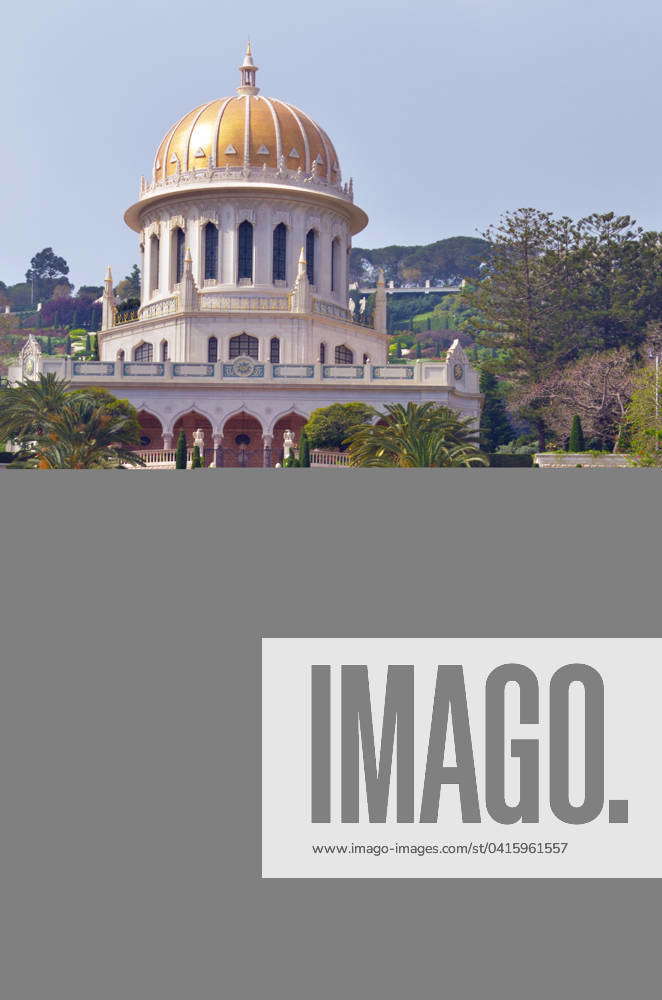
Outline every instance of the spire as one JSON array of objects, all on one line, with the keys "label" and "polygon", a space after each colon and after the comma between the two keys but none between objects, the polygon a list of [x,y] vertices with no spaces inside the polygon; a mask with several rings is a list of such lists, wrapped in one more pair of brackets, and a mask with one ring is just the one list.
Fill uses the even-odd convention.
[{"label": "spire", "polygon": [[307,263],[305,251],[305,247],[302,245],[298,263],[298,277],[307,277]]},{"label": "spire", "polygon": [[236,92],[241,96],[246,95],[253,96],[259,93],[259,89],[256,85],[256,73],[259,67],[255,65],[252,54],[251,44],[249,39],[247,45],[246,51],[242,65],[239,67],[241,83]]},{"label": "spire", "polygon": [[291,298],[292,304],[292,309],[294,312],[307,313],[311,311],[311,290],[307,275],[307,265],[304,245],[302,247],[301,252],[299,257],[297,275],[294,285]]},{"label": "spire", "polygon": [[383,334],[387,334],[387,305],[385,285],[385,278],[383,269],[379,267],[377,278],[374,311],[374,326],[375,330]]},{"label": "spire", "polygon": [[179,291],[179,302],[181,310],[185,312],[194,311],[197,307],[198,300],[197,289],[193,275],[192,264],[192,257],[190,249],[187,247],[184,260],[184,271]]},{"label": "spire", "polygon": [[108,265],[106,271],[104,282],[104,288],[102,296],[102,330],[110,329],[114,325],[115,317],[115,300],[111,267]]}]

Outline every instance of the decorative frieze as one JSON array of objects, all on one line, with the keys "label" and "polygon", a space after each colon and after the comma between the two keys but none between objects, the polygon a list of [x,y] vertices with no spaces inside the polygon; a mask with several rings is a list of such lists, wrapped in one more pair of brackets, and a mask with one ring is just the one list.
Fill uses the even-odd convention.
[{"label": "decorative frieze", "polygon": [[199,296],[199,307],[202,311],[225,312],[288,312],[290,308],[289,296],[285,295],[277,296],[233,296],[202,292]]},{"label": "decorative frieze", "polygon": [[364,378],[364,365],[322,365],[322,377],[325,379],[331,379],[356,380]]},{"label": "decorative frieze", "polygon": [[219,186],[224,184],[233,185],[240,181],[249,181],[308,188],[328,192],[348,202],[353,202],[353,188],[351,183],[343,185],[339,180],[329,181],[316,169],[309,172],[302,170],[290,170],[282,164],[277,168],[269,167],[265,164],[259,166],[208,167],[175,173],[163,179],[154,180],[141,186],[139,195],[141,200],[147,198],[163,190],[184,189],[191,186],[210,185]]},{"label": "decorative frieze", "polygon": [[280,364],[275,364],[273,367],[273,378],[314,378],[315,372],[315,365]]},{"label": "decorative frieze", "polygon": [[413,366],[407,365],[393,365],[391,366],[372,366],[372,372],[373,378],[377,379],[400,380],[405,381],[414,379],[414,370]]}]

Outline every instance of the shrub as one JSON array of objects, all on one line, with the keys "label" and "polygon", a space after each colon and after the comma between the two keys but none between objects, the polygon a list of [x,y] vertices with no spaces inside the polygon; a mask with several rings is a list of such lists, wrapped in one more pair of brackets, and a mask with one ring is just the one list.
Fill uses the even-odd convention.
[{"label": "shrub", "polygon": [[176,450],[175,465],[175,469],[187,469],[187,450],[186,439],[184,431],[180,430],[177,442]]},{"label": "shrub", "polygon": [[572,423],[568,446],[568,452],[584,452],[586,445],[582,425],[579,415],[575,414],[573,418]]},{"label": "shrub", "polygon": [[320,448],[346,450],[345,440],[351,432],[360,426],[369,423],[377,413],[370,405],[359,402],[337,403],[314,410],[304,428],[310,447],[315,449]]},{"label": "shrub", "polygon": [[301,433],[299,445],[299,467],[306,468],[310,467],[310,446],[307,434],[304,428]]},{"label": "shrub", "polygon": [[500,452],[498,453],[489,453],[489,465],[493,468],[529,468],[533,466],[533,454],[512,454]]}]

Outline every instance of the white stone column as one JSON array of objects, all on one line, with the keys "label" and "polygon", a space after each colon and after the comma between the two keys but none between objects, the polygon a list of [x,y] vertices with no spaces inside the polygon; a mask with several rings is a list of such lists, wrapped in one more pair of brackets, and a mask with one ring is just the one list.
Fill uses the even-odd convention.
[{"label": "white stone column", "polygon": [[139,246],[140,260],[140,302],[141,306],[145,304],[147,297],[147,274],[145,265],[146,261],[146,252],[144,232],[143,232]]},{"label": "white stone column", "polygon": [[271,213],[268,207],[261,207],[258,211],[254,226],[254,285],[266,285],[272,282],[272,270]]},{"label": "white stone column", "polygon": [[236,236],[236,226],[233,218],[227,226],[224,218],[222,231],[219,234],[219,251],[221,254],[221,280],[223,284],[232,285],[236,284],[236,247],[237,243]]},{"label": "white stone column", "polygon": [[198,219],[195,223],[191,223],[189,227],[189,246],[191,250],[193,261],[193,271],[198,288],[202,289],[204,285],[204,227],[207,221]]},{"label": "white stone column", "polygon": [[159,267],[158,288],[161,297],[166,296],[169,291],[169,273],[171,235],[166,226],[161,225],[159,239]]},{"label": "white stone column", "polygon": [[223,458],[223,436],[222,431],[213,434],[213,438],[214,458],[211,467],[217,468],[222,467],[224,463]]},{"label": "white stone column", "polygon": [[273,435],[269,434],[263,434],[263,467],[268,467],[269,469],[272,465],[272,455]]},{"label": "white stone column", "polygon": [[316,253],[315,284],[320,295],[328,298],[331,294],[331,236],[325,226],[323,230],[317,231],[316,238]]}]

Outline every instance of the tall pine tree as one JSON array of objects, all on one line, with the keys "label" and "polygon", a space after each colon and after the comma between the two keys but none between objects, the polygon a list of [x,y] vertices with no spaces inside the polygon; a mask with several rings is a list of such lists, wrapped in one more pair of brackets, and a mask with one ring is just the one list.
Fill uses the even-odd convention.
[{"label": "tall pine tree", "polygon": [[581,421],[579,415],[575,414],[573,418],[569,440],[568,449],[569,452],[583,452],[585,449],[585,440]]},{"label": "tall pine tree", "polygon": [[480,423],[480,435],[481,447],[488,452],[495,452],[500,445],[507,444],[513,437],[513,431],[499,387],[497,377],[490,371],[483,369],[480,376],[480,390],[484,395],[484,400]]}]

